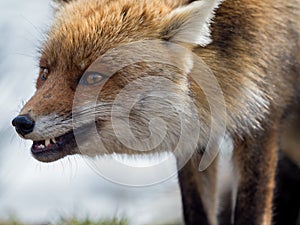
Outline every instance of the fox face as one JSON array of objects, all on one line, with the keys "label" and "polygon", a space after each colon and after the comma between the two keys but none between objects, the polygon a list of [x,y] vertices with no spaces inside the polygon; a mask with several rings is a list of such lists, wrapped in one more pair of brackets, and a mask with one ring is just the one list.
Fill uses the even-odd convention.
[{"label": "fox face", "polygon": [[[114,53],[112,50],[122,46],[154,40],[160,41],[155,47],[141,44],[137,53],[143,56],[142,52],[159,52],[159,48],[170,52],[171,48],[167,43],[175,43],[191,50],[196,46],[204,46],[210,43],[210,37],[209,25],[219,1],[198,1],[185,5],[183,1],[135,1],[129,0],[107,1],[98,0],[94,1],[79,0],[75,1],[57,1],[55,20],[40,51],[40,72],[36,84],[36,92],[13,121],[17,131],[23,138],[33,140],[31,151],[35,158],[44,162],[49,162],[57,160],[67,155],[78,154],[96,155],[110,153],[135,153],[139,149],[149,148],[157,151],[172,149],[180,135],[180,121],[176,116],[172,117],[171,108],[173,103],[184,114],[189,126],[193,124],[194,112],[189,108],[193,100],[187,75],[190,71],[190,59],[186,53],[180,53],[172,58],[176,66],[167,65],[156,62],[137,62],[110,74],[112,70],[125,60],[130,60],[133,56],[133,52]],[[149,138],[147,146],[138,140],[137,147],[129,147],[116,137],[115,129],[124,130],[124,121],[130,117],[132,134],[139,140],[145,140],[153,132],[157,137]],[[158,129],[150,130],[151,116],[165,118],[169,123],[165,139],[159,147],[155,146],[155,140],[161,136]],[[125,112],[129,103],[134,102],[135,92],[145,86],[148,92],[157,93],[136,103],[127,114],[126,118],[119,113],[116,117],[118,122],[112,122],[112,112]],[[99,73],[92,72],[91,65],[100,57],[105,68]],[[113,109],[115,100],[126,86],[129,94],[125,94],[118,103],[118,108]],[[79,150],[74,133],[79,133],[85,150]],[[170,93],[166,95],[172,101],[161,103],[157,100],[157,96],[165,96],[161,93]],[[101,137],[105,150],[100,150],[94,135]],[[74,100],[77,94],[82,102],[74,108]],[[203,134],[208,133],[208,124],[202,124]],[[74,114],[80,116],[80,121],[74,121]],[[96,124],[96,132],[92,133],[92,124]],[[90,96],[97,102],[91,101]],[[93,96],[97,93],[96,100]],[[172,81],[171,85],[166,81]]]},{"label": "fox face", "polygon": [[[36,92],[12,122],[20,136],[33,141],[31,152],[36,159],[45,162],[51,162],[72,154],[81,154],[91,156],[116,153],[125,154],[144,154],[171,151],[175,154],[181,191],[186,224],[217,224],[218,187],[218,161],[211,149],[218,151],[223,147],[232,155],[233,168],[235,175],[232,193],[236,193],[236,200],[227,204],[234,206],[227,223],[242,224],[272,224],[272,204],[277,157],[278,139],[282,141],[282,147],[294,149],[288,143],[297,129],[289,124],[283,123],[286,114],[299,99],[299,0],[270,2],[254,0],[225,1],[219,9],[220,0],[187,1],[183,0],[89,0],[56,0],[55,20],[40,51],[40,71],[36,86]],[[205,76],[205,69],[194,71],[200,67],[193,54],[204,59],[214,73],[214,77]],[[212,30],[214,42],[210,45],[210,23],[217,7],[218,11]],[[210,166],[201,163],[212,159]],[[195,73],[202,79],[196,81]],[[284,133],[279,129],[287,129]]]}]

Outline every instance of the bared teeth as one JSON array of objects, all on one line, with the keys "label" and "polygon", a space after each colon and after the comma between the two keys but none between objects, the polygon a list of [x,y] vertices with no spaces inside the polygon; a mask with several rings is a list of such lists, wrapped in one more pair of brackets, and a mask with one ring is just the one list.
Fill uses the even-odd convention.
[{"label": "bared teeth", "polygon": [[50,139],[46,139],[48,140],[45,140],[45,146],[49,146],[51,143],[50,144]]},{"label": "bared teeth", "polygon": [[38,149],[42,150],[47,149],[53,147],[54,144],[55,146],[57,142],[54,138],[51,138],[47,139],[43,141],[39,141],[35,144],[35,148]]},{"label": "bared teeth", "polygon": [[55,139],[53,138],[54,139],[50,138],[52,139],[46,139],[45,142],[45,146],[47,147],[53,144],[56,144],[57,143]]},{"label": "bared teeth", "polygon": [[46,148],[45,147],[45,145],[41,144],[37,147],[40,149]]}]

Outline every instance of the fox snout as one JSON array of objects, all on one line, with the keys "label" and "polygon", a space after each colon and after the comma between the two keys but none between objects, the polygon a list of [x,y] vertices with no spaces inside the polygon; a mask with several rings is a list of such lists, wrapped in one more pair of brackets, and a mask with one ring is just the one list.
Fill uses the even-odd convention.
[{"label": "fox snout", "polygon": [[31,133],[34,130],[35,122],[29,115],[19,115],[12,120],[12,124],[15,128],[18,134],[21,134],[19,135],[24,136]]}]

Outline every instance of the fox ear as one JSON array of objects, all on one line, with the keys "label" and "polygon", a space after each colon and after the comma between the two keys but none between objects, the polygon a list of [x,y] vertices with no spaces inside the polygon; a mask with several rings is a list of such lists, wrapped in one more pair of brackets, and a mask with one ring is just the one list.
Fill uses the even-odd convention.
[{"label": "fox ear", "polygon": [[163,30],[161,34],[163,39],[174,42],[178,42],[189,43],[193,45],[197,45],[204,46],[208,45],[211,41],[210,36],[210,24],[213,17],[215,9],[218,7],[222,0],[200,0],[198,1],[194,1],[188,5],[174,9],[169,16],[165,19]]},{"label": "fox ear", "polygon": [[72,1],[73,0],[52,0],[54,3],[59,4],[65,4]]},{"label": "fox ear", "polygon": [[64,5],[72,1],[73,0],[52,0],[51,4],[55,11],[57,11]]}]

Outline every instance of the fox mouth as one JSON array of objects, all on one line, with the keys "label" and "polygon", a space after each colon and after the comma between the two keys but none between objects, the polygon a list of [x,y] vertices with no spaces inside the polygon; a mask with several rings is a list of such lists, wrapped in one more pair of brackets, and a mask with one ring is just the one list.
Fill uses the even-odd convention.
[{"label": "fox mouth", "polygon": [[53,138],[40,141],[34,141],[32,146],[31,149],[32,155],[38,160],[44,162],[52,162],[60,159],[68,155],[71,155],[76,154],[75,150],[76,146],[76,142],[73,131],[69,132],[56,138]]}]

